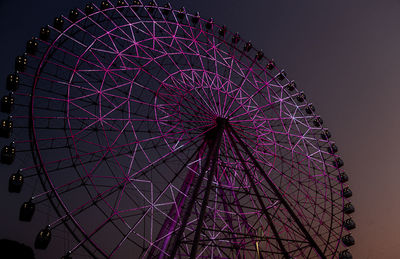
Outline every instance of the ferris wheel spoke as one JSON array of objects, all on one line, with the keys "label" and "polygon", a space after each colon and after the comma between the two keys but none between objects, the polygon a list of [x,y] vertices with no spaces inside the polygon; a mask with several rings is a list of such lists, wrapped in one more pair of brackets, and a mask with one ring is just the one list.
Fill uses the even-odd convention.
[{"label": "ferris wheel spoke", "polygon": [[[178,81],[180,80],[171,75],[170,79],[172,82],[172,84],[165,83],[166,89],[173,97],[173,93],[177,91],[178,90],[184,94],[184,100],[186,100],[191,106],[196,107],[200,110],[202,110],[207,114],[211,114],[211,112],[206,109],[204,109],[201,105],[202,101],[201,96],[196,97],[192,92],[193,89],[188,89],[188,88],[187,84],[183,81]],[[189,96],[192,100],[188,99],[186,95],[190,95]],[[179,75],[183,77],[183,72]],[[205,104],[209,107],[209,102]]]},{"label": "ferris wheel spoke", "polygon": [[[98,194],[97,196],[91,198],[78,206],[77,207],[70,210],[65,214],[61,216],[51,223],[49,225],[54,228],[73,218],[78,216],[79,214],[84,213],[93,206],[93,203],[97,203],[98,202],[102,199],[106,198],[114,193],[118,189],[113,189],[113,190],[107,193],[102,194]],[[73,191],[79,187],[79,185],[78,185],[74,187],[63,190],[57,191],[60,189],[75,183],[82,179],[78,179],[76,180],[68,183],[58,187],[55,187],[54,190],[49,191],[45,193],[39,194],[34,196],[33,199],[35,199],[48,193],[52,192],[56,192],[61,196],[71,191]]]},{"label": "ferris wheel spoke", "polygon": [[[47,45],[55,50],[63,52],[65,54],[78,59],[85,62],[99,70],[103,71],[105,69],[104,68],[94,63],[79,56],[64,48],[58,46],[52,45],[46,42],[42,42],[45,44],[49,44]],[[66,66],[66,64],[60,60],[61,61],[55,62],[56,61],[46,59],[46,60],[42,61],[47,65],[53,65],[57,68],[64,69],[68,70],[70,72],[74,72],[76,68],[72,67]],[[71,40],[74,40],[68,36],[64,35],[63,36]],[[88,45],[84,47],[88,48]],[[53,76],[55,75],[50,75]]]},{"label": "ferris wheel spoke", "polygon": [[[193,106],[196,107],[196,106],[197,105],[190,106],[190,104],[195,104],[189,101],[188,101],[186,97],[184,97],[183,101],[187,101],[190,103],[188,104],[181,103],[180,107],[176,104],[171,105],[163,104],[161,107],[164,109],[169,109],[173,111],[177,114],[181,114],[186,116],[189,118],[197,118],[201,119],[205,117],[209,119],[212,115],[208,113],[209,112],[205,110],[200,107],[197,107],[199,109],[194,111]],[[168,101],[173,101],[174,103],[176,99],[181,96],[176,96],[170,95],[166,93],[159,93],[158,92],[157,97],[161,97],[159,98],[166,103],[168,103]],[[198,111],[206,112],[205,113],[205,115],[198,114],[197,110]],[[176,107],[178,108],[178,110],[173,108]],[[160,105],[162,104],[158,104],[158,108]]]},{"label": "ferris wheel spoke", "polygon": [[[105,148],[97,151],[84,153],[78,153],[80,154],[73,157],[65,157],[65,158],[53,161],[49,161],[49,162],[42,164],[45,166],[53,164],[57,164],[63,161],[69,161],[69,159],[81,159],[85,156],[90,156],[94,154],[103,152],[104,151],[109,151],[107,150],[109,149]],[[121,147],[128,145],[130,144],[125,144],[120,146]],[[120,155],[124,155],[122,152]],[[113,147],[114,149],[118,147]],[[104,157],[105,157],[105,155],[101,156]],[[86,162],[89,163],[90,163],[90,161]],[[173,152],[169,153],[172,154]],[[165,158],[168,154],[164,157]],[[127,155],[129,152],[128,150],[128,152]],[[101,159],[100,160],[101,162]]]},{"label": "ferris wheel spoke", "polygon": [[[190,104],[191,105],[200,109],[201,111],[201,107],[197,104],[199,101],[195,96],[191,95],[190,96],[195,100],[193,101],[191,101],[185,97],[185,100],[189,102]],[[176,88],[177,84],[173,84],[175,85],[170,87],[172,88],[170,88],[168,84],[164,84],[165,87],[166,85],[165,89],[172,89],[169,91],[173,90],[174,91],[178,90]],[[173,81],[178,82],[176,79],[174,81],[174,77],[171,75],[170,75]],[[183,86],[181,89],[184,90]],[[193,116],[194,116],[194,114],[190,114]],[[190,94],[190,92],[186,92],[188,93]]]},{"label": "ferris wheel spoke", "polygon": [[[317,158],[312,158],[306,154],[302,153],[291,148],[289,148],[281,144],[276,144],[274,145],[278,146],[283,149],[286,149],[296,155],[302,156],[305,161],[311,160],[312,161],[316,163],[322,163],[324,162],[316,159]],[[257,146],[257,144],[255,141],[248,137],[250,135],[251,137],[251,132],[249,135],[249,131],[244,131],[246,130],[242,129],[247,127],[240,125],[231,124],[242,136],[242,137],[250,142],[249,144],[253,144],[249,146],[251,147],[253,145]],[[271,156],[275,156],[275,155],[274,151],[263,150],[267,153],[264,154],[267,154]],[[299,172],[303,173],[308,176],[308,174],[307,170],[300,170]],[[290,165],[294,162],[285,160],[286,164]],[[249,127],[247,129],[251,130],[253,128]],[[254,139],[257,135],[253,135]],[[257,150],[254,151],[258,152]]]}]

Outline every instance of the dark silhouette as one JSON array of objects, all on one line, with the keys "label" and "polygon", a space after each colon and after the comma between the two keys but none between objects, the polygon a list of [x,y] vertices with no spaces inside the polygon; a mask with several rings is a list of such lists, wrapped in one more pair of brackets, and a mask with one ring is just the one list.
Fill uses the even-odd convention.
[{"label": "dark silhouette", "polygon": [[1,257],[5,259],[34,259],[34,253],[32,249],[28,246],[24,244],[20,243],[16,241],[5,239],[0,239],[0,245]]}]

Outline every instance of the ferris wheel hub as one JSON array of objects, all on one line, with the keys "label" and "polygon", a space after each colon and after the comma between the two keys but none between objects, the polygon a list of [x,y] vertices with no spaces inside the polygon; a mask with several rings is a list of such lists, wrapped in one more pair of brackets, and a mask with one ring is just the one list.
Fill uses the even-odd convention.
[{"label": "ferris wheel hub", "polygon": [[225,118],[219,117],[217,117],[215,121],[217,126],[215,127],[220,128],[225,128],[228,123],[229,120]]},{"label": "ferris wheel hub", "polygon": [[211,143],[212,142],[215,140],[221,131],[223,132],[226,128],[228,124],[228,119],[220,117],[217,117],[215,120],[215,124],[206,130],[207,132],[205,135],[205,139]]}]

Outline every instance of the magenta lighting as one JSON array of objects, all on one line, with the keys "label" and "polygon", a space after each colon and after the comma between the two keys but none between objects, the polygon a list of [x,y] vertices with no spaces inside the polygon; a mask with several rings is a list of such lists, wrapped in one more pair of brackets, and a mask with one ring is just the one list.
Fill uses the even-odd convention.
[{"label": "magenta lighting", "polygon": [[1,100],[2,121],[0,127],[0,136],[7,139],[1,149],[1,162],[9,165],[9,191],[25,198],[19,212],[19,219],[36,230],[31,243],[44,253],[56,247],[60,258],[286,258],[329,258],[352,259],[349,247],[356,243],[350,231],[357,226],[350,216],[355,210],[350,200],[352,192],[346,183],[348,178],[331,133],[306,95],[268,55],[225,25],[218,25],[211,19],[188,13],[185,8],[174,9],[168,4],[158,4],[152,1],[104,1],[99,4],[88,4],[82,9],[72,9],[67,16],[57,16],[50,25],[40,29],[37,36],[27,40],[25,53],[18,55],[7,79],[8,92]]}]

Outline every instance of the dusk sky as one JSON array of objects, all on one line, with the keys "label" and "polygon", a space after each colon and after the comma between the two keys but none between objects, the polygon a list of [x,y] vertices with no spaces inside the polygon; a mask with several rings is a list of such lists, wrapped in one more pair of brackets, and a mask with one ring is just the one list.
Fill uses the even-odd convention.
[{"label": "dusk sky", "polygon": [[[238,31],[243,39],[251,40],[254,46],[263,50],[266,56],[275,60],[306,94],[332,133],[344,162],[344,167],[350,178],[350,186],[353,192],[352,202],[356,210],[353,217],[358,227],[352,232],[357,244],[350,249],[355,259],[398,258],[400,245],[400,180],[399,161],[400,107],[399,103],[400,89],[400,0],[351,0],[322,1],[314,0],[248,0],[244,1],[232,0],[170,1],[174,8],[185,6],[187,11],[194,13],[198,10],[203,18],[213,17],[216,23],[226,25],[230,31]],[[70,9],[76,7],[83,8],[86,1],[70,0],[66,1],[24,0],[18,1],[0,0],[1,49],[0,77],[3,85],[0,91],[1,96],[7,93],[4,84],[6,76],[13,70],[15,57],[24,52],[26,41],[38,33],[41,26],[52,23],[53,18],[61,14],[67,14]],[[8,194],[7,185],[10,173],[7,166],[1,165],[0,184],[1,210],[0,238],[14,239],[32,245],[34,236],[22,235],[23,228],[30,228],[29,224],[17,222],[18,209],[24,198]],[[7,142],[0,140],[2,146]]]}]

